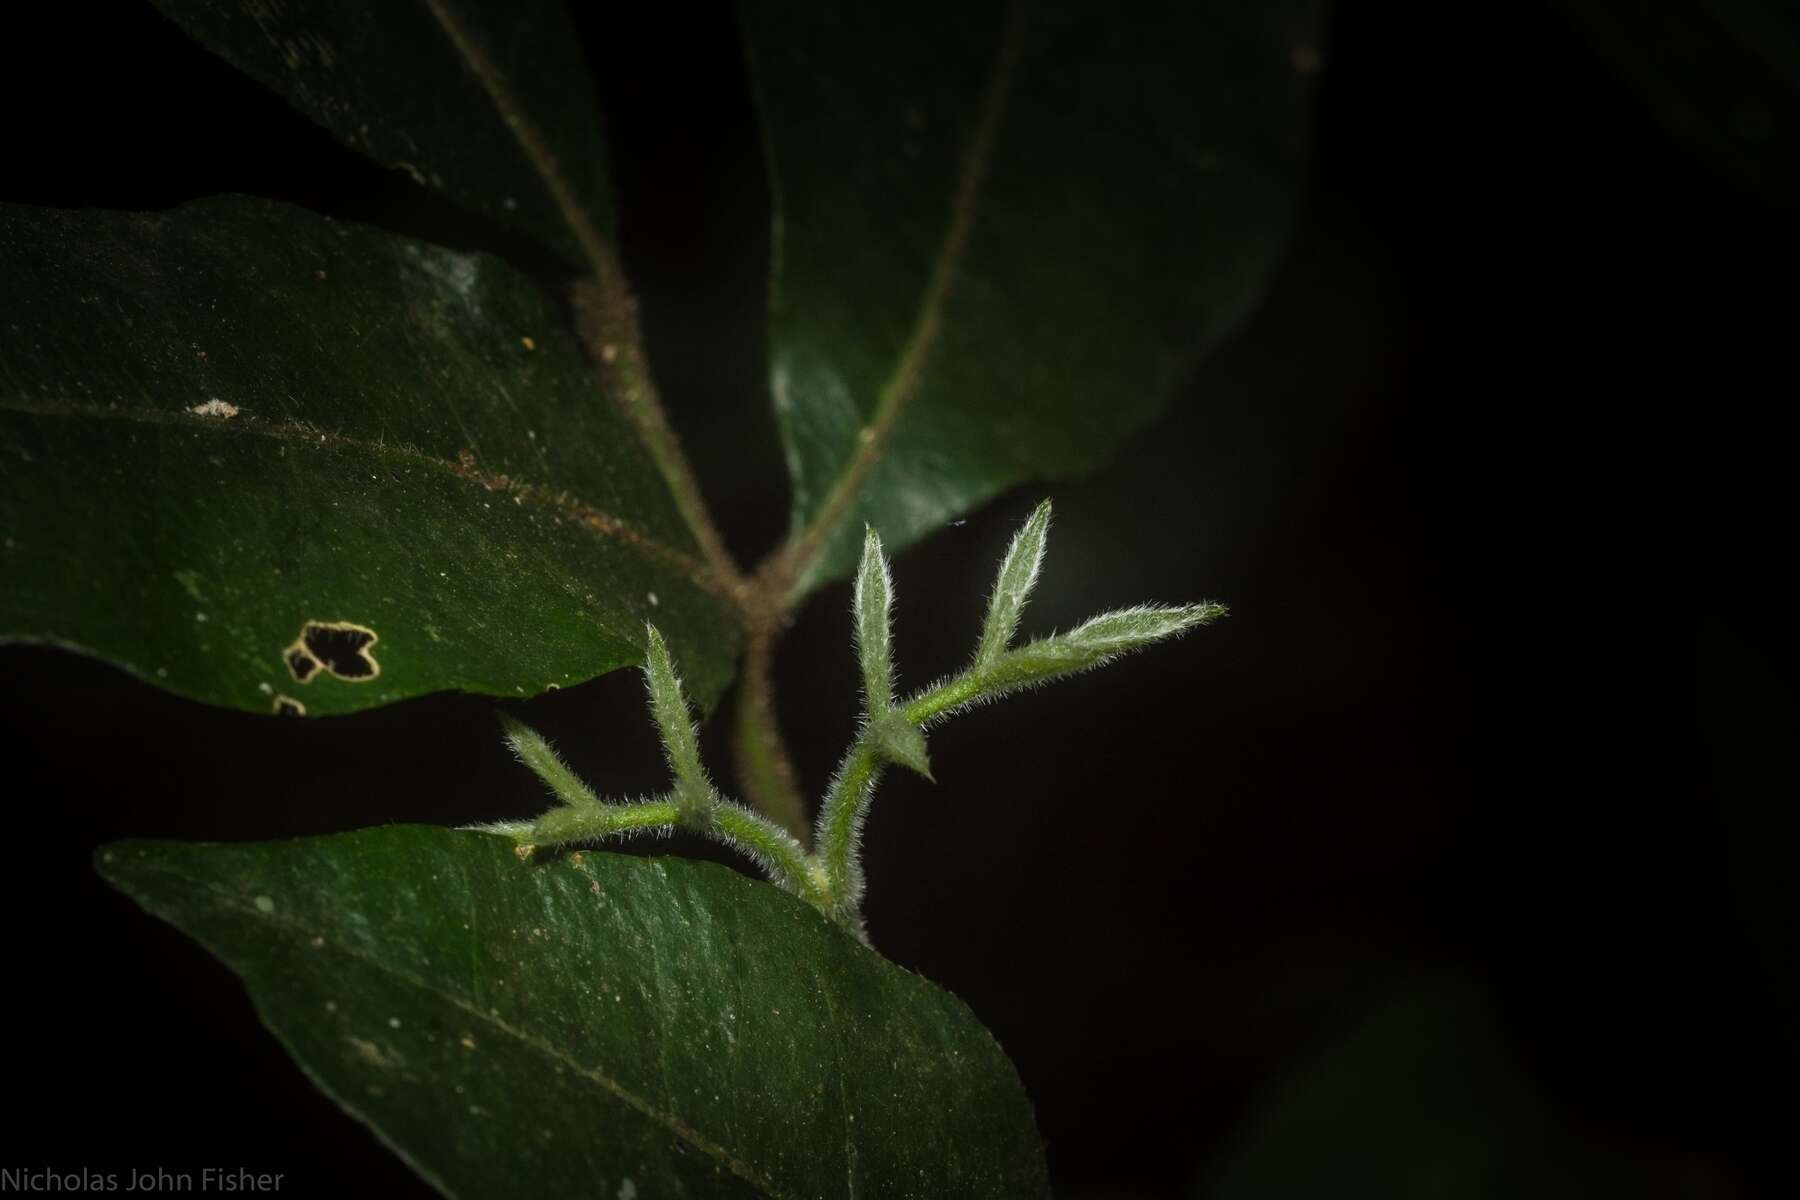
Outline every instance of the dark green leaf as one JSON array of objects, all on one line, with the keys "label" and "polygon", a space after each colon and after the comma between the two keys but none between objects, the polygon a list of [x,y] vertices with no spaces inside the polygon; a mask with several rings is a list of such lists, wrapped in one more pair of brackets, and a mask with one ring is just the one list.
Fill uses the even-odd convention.
[{"label": "dark green leaf", "polygon": [[614,222],[593,88],[563,4],[555,0],[385,0],[375,4],[320,0],[245,3],[239,0],[154,0],[158,8],[208,48],[273,90],[348,144],[471,207],[535,235],[580,263],[589,257],[588,232],[608,233]]},{"label": "dark green leaf", "polygon": [[230,847],[130,841],[101,851],[100,871],[144,905],[201,941],[242,976],[263,1018],[311,1077],[443,1190],[457,1196],[571,1195],[1022,1196],[1045,1194],[1044,1166],[1031,1112],[1013,1069],[991,1037],[957,999],[862,947],[797,899],[713,864],[591,853],[528,866],[499,837],[423,827],[392,827],[326,838]]},{"label": "dark green leaf", "polygon": [[[530,283],[495,258],[457,253],[259,201],[226,198],[155,217],[0,208],[0,311],[6,324],[0,348],[0,639],[46,641],[93,653],[181,695],[266,712],[287,695],[311,714],[351,711],[442,688],[525,695],[641,660],[646,619],[665,630],[700,702],[715,700],[730,675],[735,636],[661,480],[614,404],[601,394],[561,316]],[[289,666],[288,650],[310,637],[315,665]]]},{"label": "dark green leaf", "polygon": [[1020,480],[1082,472],[1102,462],[1166,403],[1189,362],[1244,314],[1265,284],[1289,228],[1297,191],[1306,78],[1318,62],[1313,4],[1188,3],[1124,16],[1113,6],[1095,3],[1033,6],[888,3],[746,5],[741,12],[771,160],[776,216],[772,388],[793,479],[795,524],[822,522],[832,532],[806,583],[852,570],[863,523],[875,525],[892,551]]}]

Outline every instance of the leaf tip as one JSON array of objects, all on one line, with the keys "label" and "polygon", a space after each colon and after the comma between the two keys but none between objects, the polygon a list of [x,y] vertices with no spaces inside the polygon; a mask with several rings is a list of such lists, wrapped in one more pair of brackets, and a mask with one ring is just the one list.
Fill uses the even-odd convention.
[{"label": "leaf tip", "polygon": [[653,696],[659,698],[657,702],[673,705],[685,715],[685,701],[674,665],[665,640],[654,624],[646,622],[646,653],[643,668]]},{"label": "leaf tip", "polygon": [[927,743],[923,733],[918,727],[907,721],[897,712],[890,712],[877,721],[873,728],[874,741],[885,758],[918,774],[931,782],[936,782],[930,766]]},{"label": "leaf tip", "polygon": [[652,655],[659,655],[666,659],[668,655],[666,642],[656,625],[647,619],[644,623],[647,656]]}]

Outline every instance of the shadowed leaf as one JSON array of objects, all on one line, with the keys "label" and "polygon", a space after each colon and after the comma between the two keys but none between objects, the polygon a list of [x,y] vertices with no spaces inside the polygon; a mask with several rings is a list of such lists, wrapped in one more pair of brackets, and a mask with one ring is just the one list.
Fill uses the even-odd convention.
[{"label": "shadowed leaf", "polygon": [[155,0],[158,8],[209,49],[276,92],[353,148],[462,203],[536,236],[576,262],[586,255],[580,223],[604,235],[614,223],[593,87],[564,7],[555,0],[390,0],[370,4],[309,0],[249,4],[238,0]]}]

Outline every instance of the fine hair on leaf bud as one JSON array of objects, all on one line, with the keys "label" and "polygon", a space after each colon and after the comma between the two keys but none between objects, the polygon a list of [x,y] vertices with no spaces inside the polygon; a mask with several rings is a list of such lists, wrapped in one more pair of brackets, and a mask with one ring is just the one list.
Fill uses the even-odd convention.
[{"label": "fine hair on leaf bud", "polygon": [[1086,671],[1225,615],[1224,604],[1139,605],[1097,615],[1068,630],[1012,644],[1043,564],[1051,512],[1048,499],[1038,506],[1010,542],[988,599],[983,625],[967,667],[896,703],[892,635],[893,583],[880,538],[872,526],[865,527],[863,551],[853,583],[852,632],[864,690],[864,720],[828,786],[814,829],[815,851],[767,816],[718,794],[701,764],[697,730],[668,647],[658,629],[646,624],[644,673],[652,717],[673,779],[666,795],[632,803],[603,802],[568,767],[543,737],[503,714],[508,744],[562,802],[532,822],[507,822],[485,827],[514,841],[524,850],[686,828],[730,846],[857,938],[867,940],[860,908],[865,886],[860,847],[873,795],[890,763],[933,779],[924,731],[953,715],[1020,690]]}]

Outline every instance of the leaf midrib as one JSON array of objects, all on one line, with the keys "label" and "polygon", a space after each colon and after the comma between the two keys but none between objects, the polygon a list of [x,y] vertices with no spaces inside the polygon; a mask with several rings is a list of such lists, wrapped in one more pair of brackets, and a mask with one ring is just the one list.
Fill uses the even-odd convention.
[{"label": "leaf midrib", "polygon": [[569,230],[581,248],[595,274],[604,278],[612,262],[612,253],[565,176],[549,144],[512,91],[505,77],[447,0],[421,0],[433,18],[489,98],[518,147],[530,163]]},{"label": "leaf midrib", "polygon": [[[451,1005],[511,1039],[597,1085],[615,1099],[661,1125],[765,1195],[777,1200],[783,1195],[755,1169],[697,1131],[673,1113],[636,1094],[603,1071],[580,1062],[560,1048],[457,995],[356,948],[326,937],[318,950],[329,949]],[[302,924],[278,912],[268,913],[242,903],[234,893],[217,884],[190,875],[163,864],[139,862],[136,869],[170,877],[204,894],[219,907],[284,929],[297,938],[324,937],[326,929]]]},{"label": "leaf midrib", "polygon": [[32,403],[15,397],[0,399],[0,410],[34,416],[116,420],[148,425],[181,427],[209,433],[258,436],[290,444],[346,449],[375,458],[440,471],[491,492],[505,491],[529,505],[569,519],[599,537],[614,541],[678,570],[695,585],[715,595],[722,595],[718,582],[699,560],[644,532],[628,520],[601,509],[561,489],[482,471],[478,466],[450,461],[406,443],[373,441],[316,427],[297,419],[279,423],[242,412],[231,418],[208,417],[179,411],[70,403]]},{"label": "leaf midrib", "polygon": [[[514,93],[505,76],[447,0],[421,0],[494,107],[587,259],[587,267],[611,311],[632,314],[617,333],[624,346],[624,362],[642,357],[641,336],[636,329],[635,304],[615,249],[597,228],[562,169],[549,143]],[[635,385],[615,389],[614,398],[644,446],[708,564],[708,591],[731,598],[733,586],[740,586],[739,571],[710,517],[693,470],[685,457],[646,370]],[[605,362],[604,353],[589,346]]]},{"label": "leaf midrib", "polygon": [[980,104],[976,127],[964,151],[950,202],[949,221],[911,329],[892,370],[877,396],[874,413],[859,433],[856,450],[832,484],[816,516],[790,546],[785,562],[788,586],[799,583],[843,519],[882,454],[900,416],[918,390],[976,220],[987,169],[1003,127],[1023,47],[1030,0],[1012,1]]}]

